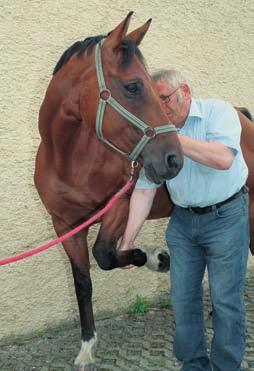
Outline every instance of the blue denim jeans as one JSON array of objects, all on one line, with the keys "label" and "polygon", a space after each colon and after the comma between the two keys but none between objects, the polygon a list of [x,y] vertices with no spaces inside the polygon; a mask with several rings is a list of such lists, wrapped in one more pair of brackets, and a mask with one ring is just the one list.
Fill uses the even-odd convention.
[{"label": "blue denim jeans", "polygon": [[[206,370],[223,371],[241,371],[241,363],[243,358],[245,346],[245,308],[243,294],[248,256],[249,236],[248,205],[248,193],[241,193],[237,198],[208,213],[200,215],[176,206],[174,210],[166,232],[166,237],[171,257],[171,298],[176,326],[175,330],[174,347],[175,356],[183,362],[182,371]],[[214,335],[212,341],[210,359],[208,358],[203,313],[203,291],[202,282],[206,266],[207,267],[213,315],[212,314]]]}]

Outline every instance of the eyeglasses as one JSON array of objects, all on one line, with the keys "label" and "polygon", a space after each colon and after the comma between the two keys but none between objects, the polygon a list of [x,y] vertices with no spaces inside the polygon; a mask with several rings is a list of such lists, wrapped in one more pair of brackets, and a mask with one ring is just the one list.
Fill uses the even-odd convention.
[{"label": "eyeglasses", "polygon": [[163,104],[167,104],[167,103],[171,102],[171,100],[172,98],[180,87],[177,87],[171,94],[167,95],[160,95],[159,97]]}]

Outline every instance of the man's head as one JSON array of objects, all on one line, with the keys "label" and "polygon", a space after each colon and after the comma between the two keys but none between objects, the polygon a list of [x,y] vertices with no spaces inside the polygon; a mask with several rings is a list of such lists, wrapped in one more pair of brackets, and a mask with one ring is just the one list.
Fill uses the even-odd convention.
[{"label": "man's head", "polygon": [[188,115],[190,107],[191,101],[191,88],[185,77],[178,71],[174,70],[160,70],[152,75],[152,80],[154,84],[155,89],[159,96],[162,102],[165,111],[170,121],[177,126],[181,127],[184,123]]}]

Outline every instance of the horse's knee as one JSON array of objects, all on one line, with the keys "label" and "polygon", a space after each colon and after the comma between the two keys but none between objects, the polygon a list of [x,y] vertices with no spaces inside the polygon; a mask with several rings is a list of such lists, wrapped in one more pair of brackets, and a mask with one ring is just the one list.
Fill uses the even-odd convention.
[{"label": "horse's knee", "polygon": [[117,267],[117,260],[116,253],[115,249],[111,246],[108,246],[108,245],[101,242],[100,243],[96,243],[93,248],[93,255],[97,262],[100,268],[104,270],[111,270]]},{"label": "horse's knee", "polygon": [[91,278],[88,276],[82,273],[78,266],[73,262],[71,262],[72,269],[76,293],[78,300],[78,302],[87,303],[91,301],[92,293],[92,285]]}]

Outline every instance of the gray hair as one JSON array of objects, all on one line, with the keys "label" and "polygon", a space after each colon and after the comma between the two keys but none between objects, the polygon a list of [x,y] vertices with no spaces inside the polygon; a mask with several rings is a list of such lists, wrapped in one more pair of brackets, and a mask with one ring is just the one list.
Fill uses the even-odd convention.
[{"label": "gray hair", "polygon": [[176,88],[181,84],[187,84],[190,89],[190,90],[192,94],[192,89],[190,84],[186,78],[181,72],[174,69],[167,69],[169,70],[163,69],[161,69],[152,74],[151,78],[154,83],[158,82],[160,80],[164,80],[170,85]]}]

